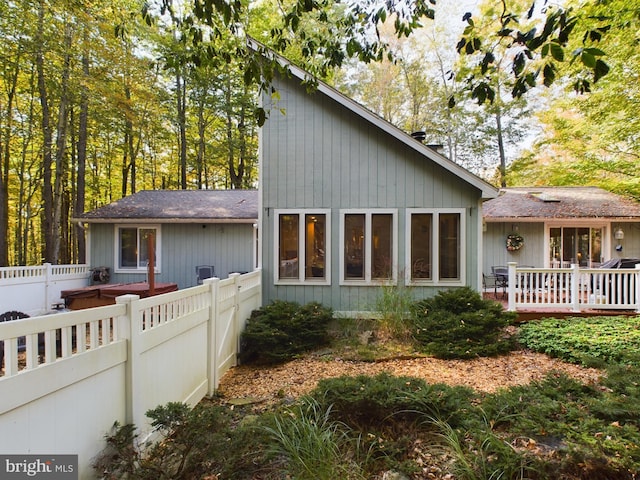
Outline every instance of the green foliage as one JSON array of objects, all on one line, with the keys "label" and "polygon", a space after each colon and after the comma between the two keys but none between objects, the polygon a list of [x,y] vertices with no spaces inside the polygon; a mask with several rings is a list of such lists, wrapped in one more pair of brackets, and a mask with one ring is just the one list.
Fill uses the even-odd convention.
[{"label": "green foliage", "polygon": [[[520,439],[528,439],[526,443],[546,455],[531,460],[536,462],[535,470],[544,478],[572,478],[575,474],[581,478],[623,479],[633,478],[632,473],[640,469],[640,451],[635,447],[640,439],[638,415],[632,416],[630,406],[637,411],[640,399],[637,395],[627,398],[592,387],[583,385],[564,375],[550,374],[541,381],[527,386],[514,387],[486,398],[481,405],[505,441],[516,442]],[[626,381],[637,382],[637,371],[626,371]],[[619,408],[623,398],[624,408]]]},{"label": "green foliage", "polygon": [[222,409],[201,404],[192,409],[186,404],[174,402],[147,411],[147,415],[152,421],[152,425],[164,438],[160,441],[139,449],[135,444],[135,426],[114,424],[114,432],[106,437],[107,449],[94,465],[95,469],[101,473],[101,478],[117,480],[124,478],[134,478],[144,480],[156,480],[182,478],[196,478],[205,473],[214,459],[219,458],[219,446],[226,440],[228,420]]},{"label": "green foliage", "polygon": [[332,319],[332,310],[324,307],[314,301],[301,307],[298,303],[277,300],[269,305],[253,311],[240,338],[240,348],[239,359],[245,363],[280,363],[291,359],[299,354],[325,345],[329,342],[328,327],[329,323]]},{"label": "green foliage", "polygon": [[594,415],[600,419],[621,424],[634,424],[639,427],[640,411],[640,366],[634,365],[615,365],[607,368],[607,376],[602,380],[603,387],[607,389],[602,395],[594,398],[590,405],[590,408]]},{"label": "green foliage", "polygon": [[[552,372],[537,382],[501,390],[496,393],[478,395],[468,388],[426,383],[420,379],[383,373],[376,376],[339,377],[321,380],[309,396],[292,405],[276,407],[275,411],[263,411],[254,405],[230,409],[204,401],[192,411],[185,404],[171,403],[147,412],[153,427],[163,434],[163,439],[141,451],[135,448],[136,433],[133,425],[116,426],[113,434],[107,437],[108,450],[96,467],[104,479],[135,478],[139,479],[202,478],[212,475],[236,480],[293,478],[300,479],[351,479],[380,478],[382,473],[391,469],[419,477],[424,458],[435,463],[443,474],[460,479],[633,479],[640,467],[640,366],[633,364],[610,364],[599,385],[586,385],[564,374]],[[458,315],[464,313],[465,305],[451,305],[451,298],[441,296],[432,303],[442,309],[448,305]],[[559,326],[550,320],[535,323],[537,329],[558,330]],[[602,345],[604,359],[617,358]],[[602,331],[594,327],[592,336],[600,336]],[[471,305],[478,300],[465,296]],[[589,341],[581,344],[588,349]]]},{"label": "green foliage", "polygon": [[419,301],[414,308],[416,330],[413,336],[424,352],[440,358],[472,358],[478,356],[491,356],[503,354],[512,350],[515,345],[511,337],[505,335],[505,328],[515,320],[515,313],[506,312],[499,303],[482,299],[479,293],[468,287],[441,292],[432,298]]},{"label": "green foliage", "polygon": [[130,424],[122,425],[118,422],[115,422],[112,428],[112,433],[105,436],[106,443],[106,447],[93,464],[94,469],[102,475],[101,478],[108,480],[114,480],[132,475],[138,468],[140,454],[134,443],[137,437],[135,425]]},{"label": "green foliage", "polygon": [[443,419],[454,424],[458,423],[468,412],[470,400],[474,397],[472,390],[465,387],[451,387],[444,384],[430,385],[418,378],[393,376],[387,373],[382,373],[374,377],[362,375],[354,377],[345,376],[320,380],[317,387],[310,395],[323,405],[333,405],[334,416],[351,425],[368,426],[376,426],[390,417],[410,419],[420,418],[427,415]]},{"label": "green foliage", "polygon": [[[607,2],[588,2],[582,5],[575,32],[585,32],[575,36],[566,50],[573,52],[574,60],[559,69],[559,78],[571,75],[578,78],[574,84],[582,91],[590,91],[589,95],[556,95],[540,117],[543,125],[543,133],[533,147],[533,154],[536,161],[530,168],[523,169],[521,164],[510,174],[509,185],[592,185],[620,194],[640,199],[640,183],[637,173],[640,145],[637,141],[640,124],[634,109],[629,105],[636,105],[640,96],[640,86],[637,81],[640,70],[640,58],[637,54],[637,45],[629,41],[633,36],[629,32],[638,30],[640,19],[637,14],[638,4],[624,0],[611,0]],[[608,74],[595,85],[581,81],[586,75],[585,66],[594,73],[594,79],[607,71],[601,60],[605,51],[608,68]],[[599,41],[601,48],[593,48],[588,44],[593,40]],[[550,156],[550,152],[563,152],[559,161],[557,155]],[[624,97],[616,94],[625,91]],[[603,147],[615,144],[615,148]]]},{"label": "green foliage", "polygon": [[452,427],[449,423],[441,421],[435,421],[441,436],[453,457],[452,472],[455,478],[461,480],[523,479],[532,477],[528,475],[536,471],[528,461],[525,454],[518,452],[513,446],[502,439],[494,432],[489,424],[485,423],[484,427],[472,432],[463,432]]},{"label": "green foliage", "polygon": [[610,316],[597,317],[554,319],[545,319],[523,325],[519,328],[518,338],[521,344],[533,350],[571,362],[589,365],[598,365],[616,363],[640,365],[640,356],[636,353],[640,351],[640,317]]},{"label": "green foliage", "polygon": [[385,285],[380,288],[380,293],[376,300],[375,307],[376,311],[381,315],[380,320],[381,329],[390,336],[399,339],[405,339],[409,338],[412,325],[411,311],[411,307],[414,301],[410,288],[396,285]]},{"label": "green foliage", "polygon": [[286,458],[283,468],[291,477],[300,480],[324,480],[364,478],[353,454],[357,451],[357,444],[351,436],[348,428],[345,424],[331,420],[331,407],[325,409],[312,399],[307,399],[294,408],[274,417],[273,426],[265,427],[273,442],[269,446],[270,450]]}]

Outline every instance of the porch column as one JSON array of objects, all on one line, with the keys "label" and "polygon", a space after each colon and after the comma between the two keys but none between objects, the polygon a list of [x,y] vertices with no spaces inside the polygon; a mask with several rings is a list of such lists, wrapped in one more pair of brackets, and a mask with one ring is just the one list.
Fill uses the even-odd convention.
[{"label": "porch column", "polygon": [[517,276],[516,272],[517,264],[516,262],[508,262],[508,280],[507,284],[508,294],[508,311],[516,311],[516,280]]},{"label": "porch column", "polygon": [[580,271],[579,264],[572,264],[571,267],[572,271],[571,276],[571,298],[572,312],[580,312],[579,286]]},{"label": "porch column", "polygon": [[640,313],[640,264],[636,264],[635,267],[635,293],[636,313]]}]

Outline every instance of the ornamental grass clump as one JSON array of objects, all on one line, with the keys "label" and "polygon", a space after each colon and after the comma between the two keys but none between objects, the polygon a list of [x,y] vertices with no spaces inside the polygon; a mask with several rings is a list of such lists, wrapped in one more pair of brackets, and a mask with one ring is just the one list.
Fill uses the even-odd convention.
[{"label": "ornamental grass clump", "polygon": [[264,427],[272,440],[268,448],[273,454],[283,457],[282,469],[288,474],[286,478],[294,478],[300,480],[364,479],[358,460],[358,445],[357,438],[352,437],[349,427],[342,423],[331,419],[331,407],[325,409],[312,399],[307,399],[289,411],[276,415],[273,419],[273,425]]},{"label": "ornamental grass clump", "polygon": [[433,297],[416,303],[413,310],[415,323],[414,339],[422,351],[438,358],[448,359],[457,358],[465,359],[469,358],[501,355],[507,353],[515,348],[516,342],[506,331],[506,327],[512,324],[516,318],[515,312],[506,312],[498,302],[483,299],[479,293],[468,287],[446,291],[442,291]]}]

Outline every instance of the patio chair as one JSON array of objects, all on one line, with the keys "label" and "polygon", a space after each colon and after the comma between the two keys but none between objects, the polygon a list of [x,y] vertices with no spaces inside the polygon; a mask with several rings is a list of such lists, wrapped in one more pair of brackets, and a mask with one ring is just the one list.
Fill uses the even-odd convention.
[{"label": "patio chair", "polygon": [[204,279],[211,278],[214,276],[214,266],[208,265],[200,265],[195,267],[197,284],[199,285],[202,284]]},{"label": "patio chair", "polygon": [[493,275],[487,275],[483,273],[483,291],[486,292],[490,289],[494,289],[494,298],[497,298],[497,286],[496,277]]},{"label": "patio chair", "polygon": [[508,277],[509,279],[508,271],[508,267],[504,266],[491,266],[492,274],[495,279],[496,284],[496,288],[502,288],[502,294],[503,298],[506,297],[508,285]]}]

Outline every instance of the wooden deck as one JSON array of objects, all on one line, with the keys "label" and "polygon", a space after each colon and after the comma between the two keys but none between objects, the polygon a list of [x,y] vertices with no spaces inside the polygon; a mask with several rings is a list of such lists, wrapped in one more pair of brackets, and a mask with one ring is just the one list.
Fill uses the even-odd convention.
[{"label": "wooden deck", "polygon": [[633,268],[583,268],[576,264],[568,268],[552,268],[520,267],[514,262],[509,262],[506,274],[496,275],[500,280],[500,285],[484,290],[493,293],[497,300],[505,302],[507,310],[517,312],[521,319],[557,316],[564,317],[568,316],[619,315],[623,314],[640,315],[640,263]]},{"label": "wooden deck", "polygon": [[[516,310],[518,322],[548,318],[588,317],[595,316],[639,316],[639,314],[633,310],[597,309],[586,309],[579,312],[575,312],[568,308],[556,307],[536,307],[532,308],[519,308]],[[496,301],[502,304],[503,307],[506,311],[508,308],[508,299],[499,292],[496,296],[493,291],[485,291],[482,296],[486,299]]]}]

